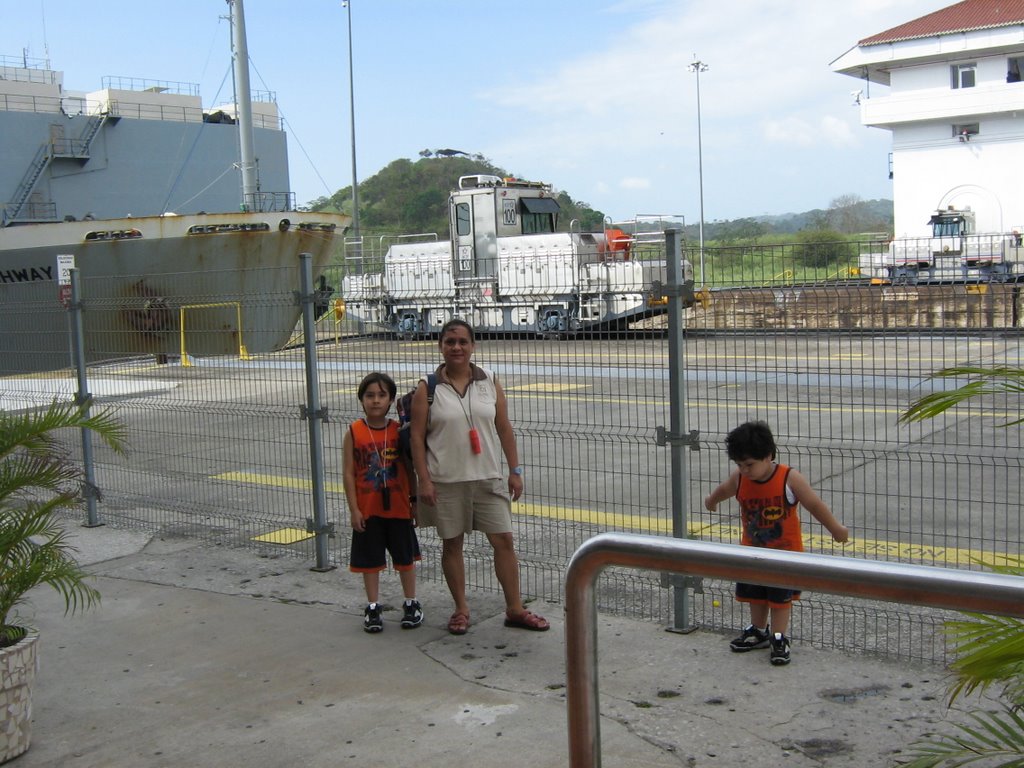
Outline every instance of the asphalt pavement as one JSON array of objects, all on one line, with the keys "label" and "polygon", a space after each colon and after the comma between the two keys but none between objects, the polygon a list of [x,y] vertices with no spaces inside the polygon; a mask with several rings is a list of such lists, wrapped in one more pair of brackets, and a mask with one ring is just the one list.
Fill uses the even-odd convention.
[{"label": "asphalt pavement", "polygon": [[[29,608],[40,631],[40,670],[35,682],[33,745],[11,768],[119,768],[269,766],[526,766],[540,768],[569,765],[562,606],[530,603],[553,623],[550,632],[538,633],[503,627],[502,602],[498,593],[471,592],[472,626],[466,636],[449,636],[444,627],[452,605],[443,584],[420,583],[426,623],[413,631],[399,628],[401,587],[393,571],[382,578],[385,631],[373,636],[362,631],[362,580],[347,571],[312,572],[308,563],[283,554],[211,546],[192,539],[105,527],[85,528],[72,523],[68,529],[103,598],[99,608],[65,618],[61,596],[46,587],[33,593]],[[944,727],[948,714],[944,703],[945,671],[937,667],[818,649],[795,642],[790,666],[771,667],[766,651],[731,654],[726,635],[700,630],[682,636],[653,624],[602,615],[598,632],[602,764],[606,766],[886,766],[915,739]]]}]

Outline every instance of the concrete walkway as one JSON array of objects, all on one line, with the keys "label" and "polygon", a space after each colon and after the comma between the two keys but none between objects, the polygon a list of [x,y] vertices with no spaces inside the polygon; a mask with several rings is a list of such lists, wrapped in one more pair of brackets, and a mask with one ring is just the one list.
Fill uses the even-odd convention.
[{"label": "concrete walkway", "polygon": [[[154,768],[158,766],[468,766],[567,766],[568,752],[564,698],[563,626],[560,605],[530,605],[552,621],[552,631],[536,633],[504,628],[499,595],[472,594],[473,626],[465,637],[450,636],[444,629],[451,602],[442,584],[421,584],[420,596],[428,619],[418,630],[400,630],[398,609],[385,611],[385,632],[373,636],[361,631],[362,579],[344,571],[312,573],[307,562],[104,527],[89,529],[70,529],[103,597],[100,608],[66,619],[60,598],[52,589],[35,592],[32,605],[40,632],[41,669],[35,685],[33,747],[10,765],[16,768]],[[731,654],[724,636],[702,631],[678,636],[652,624],[602,616],[599,632],[602,755],[605,766],[883,766],[921,734],[943,728],[943,670],[797,646],[791,666],[773,668],[764,652]],[[401,594],[397,578],[389,572],[383,582],[383,600],[399,606]]]}]

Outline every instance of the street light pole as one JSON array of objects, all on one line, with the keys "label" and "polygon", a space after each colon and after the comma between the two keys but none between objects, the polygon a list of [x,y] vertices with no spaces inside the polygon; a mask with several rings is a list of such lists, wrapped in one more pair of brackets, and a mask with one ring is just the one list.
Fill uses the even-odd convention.
[{"label": "street light pole", "polygon": [[698,131],[698,163],[700,220],[699,225],[699,250],[701,287],[705,285],[704,231],[704,208],[703,185],[702,156],[701,100],[700,93],[700,73],[708,71],[708,65],[697,59],[694,54],[694,60],[688,67],[690,71],[696,74],[697,123]]},{"label": "street light pole", "polygon": [[350,92],[351,148],[352,170],[352,238],[356,243],[361,261],[361,254],[358,197],[355,118],[354,107],[354,84],[352,38],[352,13],[350,0],[343,0],[342,6],[348,10],[348,48]]}]

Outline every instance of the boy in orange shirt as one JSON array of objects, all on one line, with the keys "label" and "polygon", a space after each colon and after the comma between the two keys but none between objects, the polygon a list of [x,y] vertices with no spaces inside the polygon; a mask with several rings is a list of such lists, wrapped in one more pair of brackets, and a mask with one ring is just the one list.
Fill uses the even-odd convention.
[{"label": "boy in orange shirt", "polygon": [[353,531],[351,544],[350,571],[362,573],[368,602],[364,615],[364,630],[373,634],[383,630],[382,609],[378,601],[380,573],[387,565],[386,554],[390,553],[393,566],[399,574],[405,598],[401,623],[403,630],[419,627],[423,619],[422,607],[416,598],[415,564],[421,557],[415,529],[415,477],[407,460],[400,454],[398,442],[398,422],[387,417],[396,396],[396,384],[387,374],[375,372],[364,377],[357,391],[365,416],[351,424],[343,439],[343,478]]},{"label": "boy in orange shirt", "polygon": [[[720,502],[735,496],[740,505],[742,521],[742,545],[794,551],[804,551],[798,506],[802,505],[829,531],[836,542],[848,541],[849,531],[834,516],[803,475],[788,466],[776,463],[777,449],[771,430],[765,422],[756,421],[743,424],[731,431],[726,438],[727,455],[738,467],[703,501],[707,511],[714,511]],[[770,647],[770,662],[774,665],[788,665],[791,657],[790,642],[787,635],[793,599],[799,599],[800,591],[737,582],[736,599],[750,605],[751,621],[742,634],[730,642],[731,651],[741,652]]]}]

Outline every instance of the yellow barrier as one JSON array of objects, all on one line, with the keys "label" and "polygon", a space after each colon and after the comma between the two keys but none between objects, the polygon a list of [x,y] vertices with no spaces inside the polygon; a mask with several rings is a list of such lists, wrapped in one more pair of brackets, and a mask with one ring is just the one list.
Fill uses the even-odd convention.
[{"label": "yellow barrier", "polygon": [[190,309],[203,309],[219,307],[236,307],[236,322],[239,346],[239,358],[243,360],[249,360],[250,358],[244,345],[242,334],[241,307],[240,302],[219,302],[202,304],[186,305],[180,306],[179,315],[181,366],[189,368],[192,364],[188,357],[185,339],[186,335],[185,312]]}]

